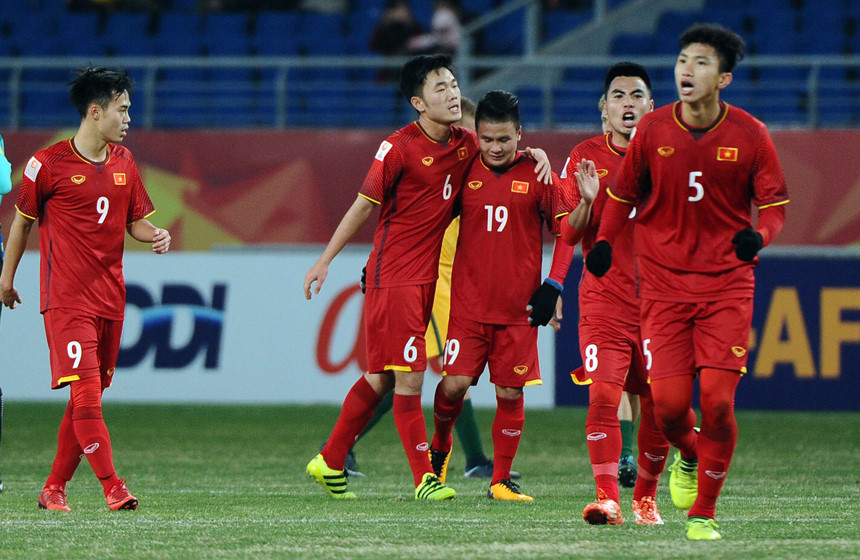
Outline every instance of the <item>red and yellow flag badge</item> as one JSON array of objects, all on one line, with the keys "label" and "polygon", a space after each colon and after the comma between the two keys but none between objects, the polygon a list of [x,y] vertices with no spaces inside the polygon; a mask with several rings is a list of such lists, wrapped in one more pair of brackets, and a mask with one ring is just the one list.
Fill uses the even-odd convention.
[{"label": "red and yellow flag badge", "polygon": [[738,153],[738,149],[734,147],[719,147],[718,149],[717,160],[722,161],[737,161]]},{"label": "red and yellow flag badge", "polygon": [[512,184],[511,192],[519,193],[524,194],[528,193],[529,187],[529,183],[521,181],[513,181]]},{"label": "red and yellow flag badge", "polygon": [[127,184],[126,175],[125,173],[114,173],[113,176],[115,185],[121,186]]},{"label": "red and yellow flag badge", "polygon": [[464,146],[459,148],[457,152],[459,160],[463,160],[467,158],[468,158],[468,147]]},{"label": "red and yellow flag badge", "polygon": [[431,166],[434,160],[433,157],[425,157],[422,159],[422,163],[426,166]]}]

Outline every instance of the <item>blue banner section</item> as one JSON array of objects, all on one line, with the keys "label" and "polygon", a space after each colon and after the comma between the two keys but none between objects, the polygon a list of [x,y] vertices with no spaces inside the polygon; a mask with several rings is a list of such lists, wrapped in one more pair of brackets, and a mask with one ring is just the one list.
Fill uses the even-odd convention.
[{"label": "blue banner section", "polygon": [[[756,288],[748,370],[737,390],[736,407],[750,409],[819,410],[860,410],[860,254],[855,250],[773,248],[764,252],[756,270]],[[577,335],[578,305],[576,294],[582,267],[582,255],[576,255],[565,283],[563,328],[556,337],[556,405],[588,405],[588,389],[572,382],[570,372],[581,365]]]}]

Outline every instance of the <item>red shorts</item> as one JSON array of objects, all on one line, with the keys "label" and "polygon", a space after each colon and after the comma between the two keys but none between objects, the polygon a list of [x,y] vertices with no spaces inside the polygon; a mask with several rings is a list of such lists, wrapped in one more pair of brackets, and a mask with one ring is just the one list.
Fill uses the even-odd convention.
[{"label": "red shorts", "polygon": [[123,321],[105,319],[72,309],[49,309],[43,315],[47,341],[49,349],[52,379],[52,389],[58,389],[73,381],[97,375],[101,376],[101,385],[103,389],[110,386],[120,347]]},{"label": "red shorts", "polygon": [[686,303],[641,300],[643,342],[647,343],[652,362],[649,374],[651,379],[659,379],[682,375],[694,375],[702,368],[717,368],[745,373],[751,326],[753,298],[736,298],[712,302]]},{"label": "red shorts", "polygon": [[384,371],[424,371],[427,366],[425,335],[432,310],[435,288],[435,282],[416,286],[408,286],[377,289],[367,286],[364,305],[364,319],[368,368],[369,373],[380,373]]},{"label": "red shorts", "polygon": [[642,394],[648,391],[648,378],[641,346],[639,326],[612,320],[613,319],[605,316],[582,316],[579,325],[579,337],[580,349],[586,376],[594,381],[609,382],[624,386],[624,390],[634,394]]},{"label": "red shorts", "polygon": [[457,317],[450,317],[443,375],[459,375],[473,377],[472,385],[476,384],[485,367],[489,364],[490,380],[495,385],[506,387],[520,387],[542,384],[539,366],[537,343],[538,329],[527,325],[496,325],[481,323]]}]

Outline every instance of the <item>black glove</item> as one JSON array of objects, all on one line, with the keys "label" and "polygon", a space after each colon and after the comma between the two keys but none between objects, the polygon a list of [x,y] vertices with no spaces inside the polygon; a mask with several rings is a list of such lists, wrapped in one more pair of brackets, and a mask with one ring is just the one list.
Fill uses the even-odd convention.
[{"label": "black glove", "polygon": [[547,325],[554,315],[556,303],[561,292],[558,288],[545,280],[532,295],[526,309],[531,311],[529,318],[530,325],[534,327]]},{"label": "black glove", "polygon": [[602,277],[610,269],[612,262],[612,247],[607,241],[601,240],[596,243],[587,256],[585,264],[589,272],[598,277]]},{"label": "black glove", "polygon": [[366,293],[366,265],[362,270],[360,281],[360,286],[362,294]]},{"label": "black glove", "polygon": [[763,247],[763,239],[760,233],[750,228],[746,228],[737,232],[732,239],[732,243],[736,244],[735,251],[738,258],[743,261],[750,262],[754,259],[758,252]]}]

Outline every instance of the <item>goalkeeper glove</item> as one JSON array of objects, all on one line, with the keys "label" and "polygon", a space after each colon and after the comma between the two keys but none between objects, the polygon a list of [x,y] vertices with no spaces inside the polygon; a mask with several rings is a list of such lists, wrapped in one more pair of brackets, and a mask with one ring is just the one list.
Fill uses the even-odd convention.
[{"label": "goalkeeper glove", "polygon": [[366,293],[366,265],[362,270],[360,281],[360,286],[362,294]]},{"label": "goalkeeper glove", "polygon": [[548,278],[537,289],[532,295],[526,309],[530,311],[529,322],[532,327],[542,326],[546,326],[553,317],[558,298],[562,291],[562,287],[555,281]]},{"label": "goalkeeper glove", "polygon": [[746,228],[737,232],[732,239],[732,243],[736,244],[735,251],[737,256],[741,261],[751,262],[755,257],[763,245],[763,238],[760,233],[750,228]]},{"label": "goalkeeper glove", "polygon": [[605,239],[597,242],[589,252],[586,258],[586,266],[588,270],[597,277],[602,277],[610,269],[612,262],[612,247]]}]

